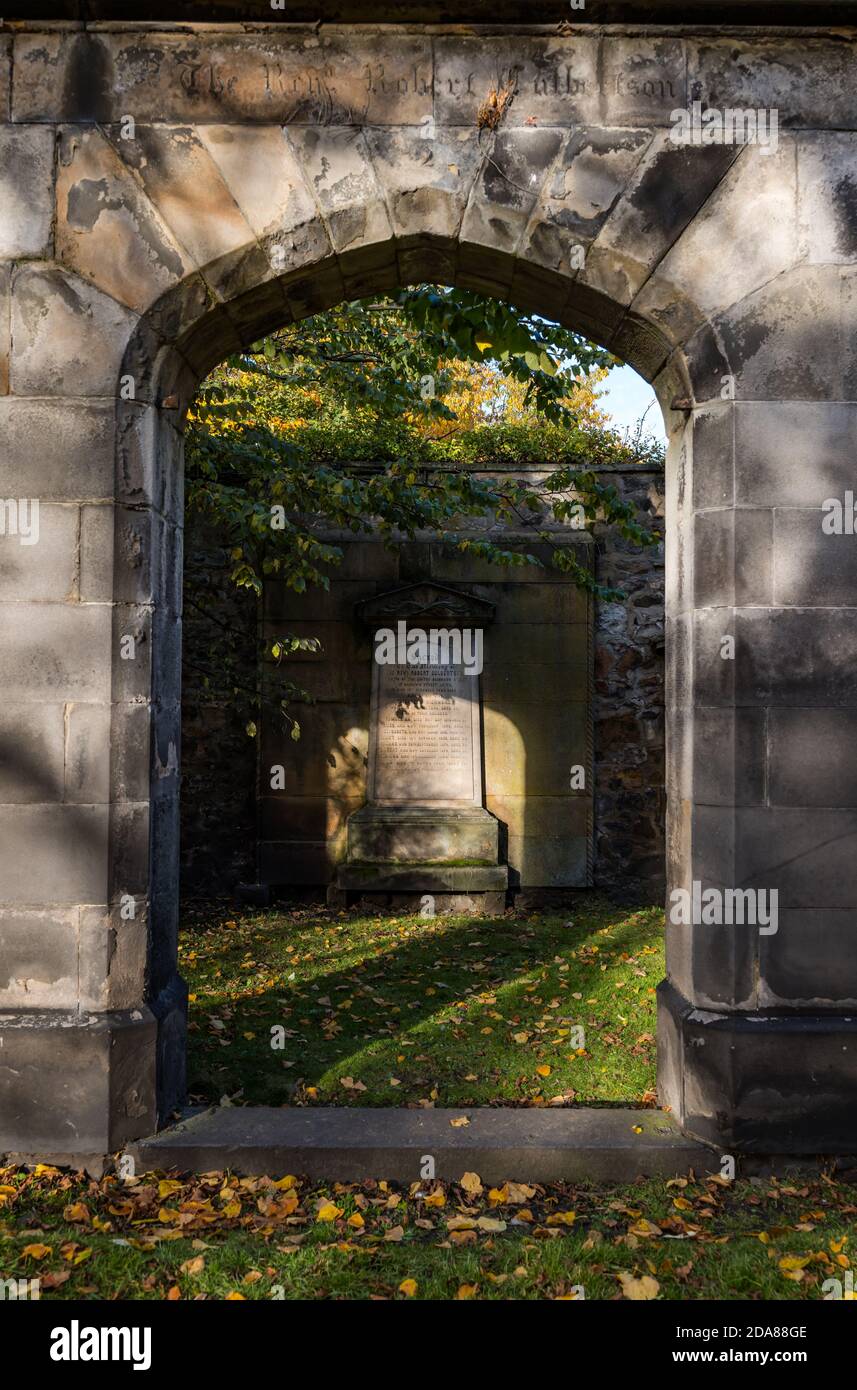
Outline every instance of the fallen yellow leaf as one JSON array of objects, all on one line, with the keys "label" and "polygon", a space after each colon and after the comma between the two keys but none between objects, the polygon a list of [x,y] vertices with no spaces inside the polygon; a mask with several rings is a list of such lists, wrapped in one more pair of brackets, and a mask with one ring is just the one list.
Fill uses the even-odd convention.
[{"label": "fallen yellow leaf", "polygon": [[644,1275],[640,1278],[635,1278],[630,1272],[624,1271],[617,1276],[621,1283],[624,1297],[632,1301],[646,1301],[655,1299],[659,1292],[660,1286],[658,1281],[650,1275]]},{"label": "fallen yellow leaf", "polygon": [[22,1253],[24,1257],[36,1260],[40,1260],[52,1252],[52,1247],[41,1243],[33,1243],[24,1247]]},{"label": "fallen yellow leaf", "polygon": [[459,1184],[468,1195],[472,1197],[479,1196],[483,1191],[483,1185],[479,1177],[476,1173],[467,1171],[462,1177]]},{"label": "fallen yellow leaf", "polygon": [[316,1213],[316,1220],[319,1222],[332,1222],[342,1215],[342,1209],[329,1202],[323,1204]]}]

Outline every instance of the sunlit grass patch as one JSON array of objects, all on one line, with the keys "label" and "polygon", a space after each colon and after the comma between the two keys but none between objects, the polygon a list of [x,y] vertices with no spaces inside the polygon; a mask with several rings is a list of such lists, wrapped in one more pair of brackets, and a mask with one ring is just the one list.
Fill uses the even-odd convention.
[{"label": "sunlit grass patch", "polygon": [[663,911],[652,907],[620,908],[588,893],[572,911],[488,918],[357,915],[304,908],[239,916],[188,911],[181,946],[181,968],[190,989],[189,1088],[197,1100],[263,1104],[332,1103],[343,1105],[649,1103],[655,1099],[655,988],[663,973]]}]

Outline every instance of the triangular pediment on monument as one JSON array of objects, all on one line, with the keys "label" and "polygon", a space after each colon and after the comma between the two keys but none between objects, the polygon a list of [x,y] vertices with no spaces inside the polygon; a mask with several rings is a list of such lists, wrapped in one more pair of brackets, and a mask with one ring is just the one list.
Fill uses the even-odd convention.
[{"label": "triangular pediment on monument", "polygon": [[496,605],[466,591],[426,581],[415,583],[380,594],[356,604],[355,611],[360,620],[367,623],[406,621],[413,626],[427,626],[439,620],[480,626],[492,623]]}]

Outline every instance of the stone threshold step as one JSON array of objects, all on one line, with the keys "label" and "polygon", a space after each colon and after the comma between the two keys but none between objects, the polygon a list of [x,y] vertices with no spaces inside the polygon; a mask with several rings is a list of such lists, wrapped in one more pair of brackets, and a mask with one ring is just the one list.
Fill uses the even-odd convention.
[{"label": "stone threshold step", "polygon": [[[629,1182],[640,1176],[679,1176],[693,1168],[697,1175],[720,1172],[720,1158],[710,1148],[681,1134],[671,1117],[658,1111],[623,1108],[502,1108],[422,1109],[222,1107],[191,1114],[169,1128],[127,1146],[138,1171],[172,1169],[200,1172],[229,1169],[239,1174],[281,1176],[288,1173],[351,1183],[373,1177],[407,1183],[421,1179],[426,1155],[434,1160],[435,1177],[453,1181],[472,1170],[488,1183],[570,1181]],[[463,1116],[470,1123],[456,1125]]]}]

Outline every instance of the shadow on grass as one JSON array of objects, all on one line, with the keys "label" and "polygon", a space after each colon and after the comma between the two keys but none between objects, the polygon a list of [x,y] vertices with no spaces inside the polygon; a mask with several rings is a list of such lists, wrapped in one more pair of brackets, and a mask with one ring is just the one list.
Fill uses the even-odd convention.
[{"label": "shadow on grass", "polygon": [[[192,1094],[209,1102],[239,1093],[241,1102],[258,1104],[325,1103],[392,1106],[430,1101],[440,1105],[545,1103],[560,1095],[566,1103],[617,1105],[639,1102],[654,1085],[654,988],[662,973],[662,915],[659,909],[617,907],[591,896],[573,911],[573,926],[566,917],[435,919],[272,913],[234,920],[223,914],[183,938],[203,956],[191,972],[191,991],[201,965],[219,965],[224,975],[193,1008],[189,1055]],[[581,1024],[585,1031],[585,1057],[577,1056],[565,1040]],[[271,1049],[271,1029],[285,1029],[283,1050]],[[239,987],[251,956],[255,981]],[[214,959],[209,948],[223,936],[226,949]],[[360,1085],[343,1087],[342,1077]]]}]

